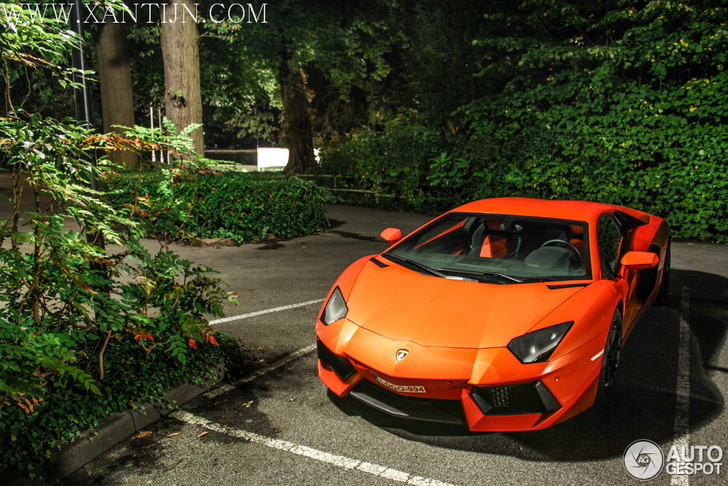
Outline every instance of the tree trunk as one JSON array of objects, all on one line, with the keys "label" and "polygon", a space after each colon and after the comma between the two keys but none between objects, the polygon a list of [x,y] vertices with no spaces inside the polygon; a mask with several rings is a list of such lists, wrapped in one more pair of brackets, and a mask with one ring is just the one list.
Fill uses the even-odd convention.
[{"label": "tree trunk", "polygon": [[289,150],[289,159],[284,171],[287,173],[307,171],[313,167],[315,163],[313,148],[312,122],[309,110],[309,98],[302,73],[295,60],[289,56],[281,63],[279,78],[282,94],[283,113],[285,119],[284,134]]},{"label": "tree trunk", "polygon": [[[101,29],[97,44],[97,53],[100,88],[102,103],[103,133],[115,132],[124,135],[124,130],[117,128],[113,128],[113,124],[132,128],[135,124],[130,63],[127,51],[126,40],[127,29],[124,23],[106,23]],[[131,170],[136,168],[139,162],[137,156],[134,152],[126,150],[118,150],[113,152],[109,156],[112,161]]]},{"label": "tree trunk", "polygon": [[[199,37],[196,23],[191,16],[196,14],[196,7],[192,0],[168,0],[162,18],[161,44],[163,57],[165,85],[165,106],[166,116],[173,122],[179,133],[192,123],[202,124],[202,106],[200,86]],[[198,128],[190,134],[196,151],[199,155],[204,156],[203,128]]]}]

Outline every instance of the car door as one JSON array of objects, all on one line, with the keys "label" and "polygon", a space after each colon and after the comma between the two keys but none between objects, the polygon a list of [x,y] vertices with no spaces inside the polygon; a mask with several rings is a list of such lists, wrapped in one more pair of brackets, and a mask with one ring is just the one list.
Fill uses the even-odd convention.
[{"label": "car door", "polygon": [[643,301],[636,297],[638,271],[629,271],[622,266],[620,262],[625,253],[631,249],[631,242],[635,228],[630,227],[612,213],[608,213],[600,217],[597,224],[597,235],[600,264],[603,278],[613,280],[625,299],[625,308],[623,312],[623,336],[627,337],[643,306]]}]

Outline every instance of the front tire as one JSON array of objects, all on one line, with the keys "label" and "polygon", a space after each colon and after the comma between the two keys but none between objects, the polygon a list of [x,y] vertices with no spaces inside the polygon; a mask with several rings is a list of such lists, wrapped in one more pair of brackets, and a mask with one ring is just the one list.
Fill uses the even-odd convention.
[{"label": "front tire", "polygon": [[595,403],[601,403],[606,402],[613,393],[620,361],[622,338],[622,316],[620,310],[616,309],[610,326],[606,341],[604,352],[602,358],[602,364],[597,393]]}]

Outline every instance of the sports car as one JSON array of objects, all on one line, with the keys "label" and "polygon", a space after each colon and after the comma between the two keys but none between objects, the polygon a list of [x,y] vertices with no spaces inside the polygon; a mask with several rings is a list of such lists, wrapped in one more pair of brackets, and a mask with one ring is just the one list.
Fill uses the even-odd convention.
[{"label": "sports car", "polygon": [[358,259],[341,274],[326,297],[316,324],[319,377],[336,396],[349,396],[396,417],[466,425],[473,431],[519,431],[543,429],[568,419],[609,396],[615,385],[621,349],[647,307],[666,298],[670,264],[670,229],[663,219],[629,208],[593,202],[544,200],[512,197],[478,200],[449,211],[402,238],[400,229],[388,228],[380,235],[391,245],[385,252]]}]

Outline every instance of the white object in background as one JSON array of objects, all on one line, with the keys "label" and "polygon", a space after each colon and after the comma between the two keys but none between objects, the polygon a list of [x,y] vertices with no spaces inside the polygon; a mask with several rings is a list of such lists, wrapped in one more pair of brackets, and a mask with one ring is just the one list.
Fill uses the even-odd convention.
[{"label": "white object in background", "polygon": [[281,148],[257,148],[257,164],[258,170],[275,169],[282,169],[287,165],[289,157],[289,150]]}]

